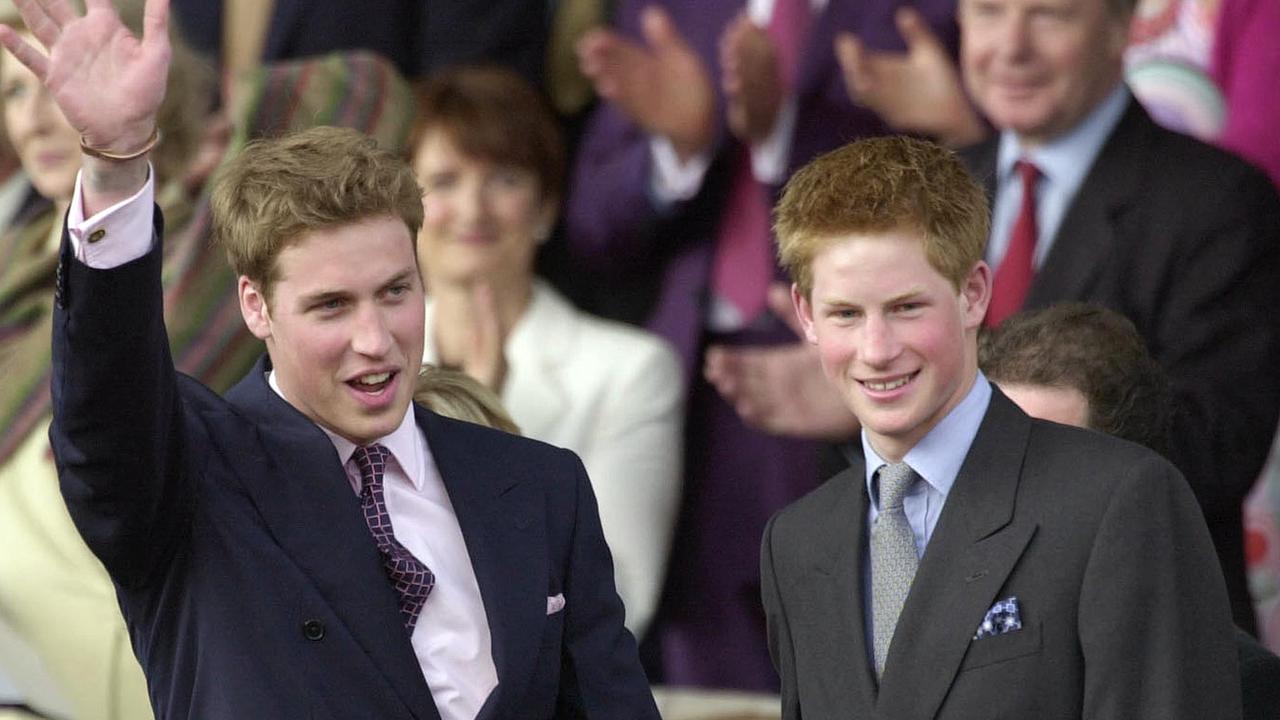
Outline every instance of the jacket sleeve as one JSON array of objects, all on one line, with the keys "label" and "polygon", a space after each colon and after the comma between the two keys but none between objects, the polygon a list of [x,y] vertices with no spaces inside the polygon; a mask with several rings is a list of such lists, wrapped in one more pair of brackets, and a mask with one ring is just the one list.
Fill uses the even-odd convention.
[{"label": "jacket sleeve", "polygon": [[649,338],[629,349],[632,358],[614,358],[619,371],[609,387],[591,437],[581,454],[593,482],[608,543],[614,554],[617,586],[626,606],[628,629],[642,638],[657,608],[678,513],[682,483],[683,391],[679,361],[667,346]]},{"label": "jacket sleeve", "polygon": [[614,587],[611,555],[605,542],[591,485],[583,466],[571,452],[563,451],[573,459],[576,497],[568,570],[564,581],[565,615],[560,684],[556,716],[605,720],[658,719],[659,715],[644,672],[640,665],[636,641],[623,625],[623,606]]},{"label": "jacket sleeve", "polygon": [[[728,133],[722,107],[717,106],[716,135],[710,146],[710,165],[694,198],[665,204],[652,197],[651,186],[654,169],[649,135],[612,104],[603,100],[589,118],[580,143],[567,194],[566,219],[569,247],[576,259],[599,270],[615,273],[635,272],[637,268],[671,251],[671,245],[707,234],[706,226],[717,219],[714,212],[725,190]],[[712,75],[712,80],[717,88],[715,42],[699,35],[704,24],[719,31],[720,25],[703,17],[694,29],[686,16],[709,13],[729,19],[728,2],[709,3],[707,8],[663,0],[656,3],[666,8]],[[634,40],[640,39],[640,13],[652,0],[625,0],[617,12],[615,26],[618,33]]]},{"label": "jacket sleeve", "polygon": [[1232,625],[1224,582],[1201,513],[1179,472],[1154,455],[1119,477],[1097,532],[1085,570],[1077,618],[1080,647],[1084,659],[1083,718],[1184,720],[1241,717],[1240,681]]},{"label": "jacket sleeve", "polygon": [[[164,324],[161,283],[161,243],[157,240],[145,256],[111,269],[94,269],[74,259],[65,230],[54,297],[52,394],[54,418],[49,432],[62,490],[73,520],[87,543],[118,583],[128,586],[144,583],[170,548],[191,515],[190,475],[184,471],[181,412],[177,383]],[[162,234],[162,218],[156,210],[154,232],[158,239]]]},{"label": "jacket sleeve", "polygon": [[789,621],[783,607],[774,569],[773,536],[777,515],[769,520],[763,535],[761,553],[761,590],[766,623],[769,650],[775,668],[781,680],[781,720],[800,720],[801,716],[798,697],[796,668]]}]

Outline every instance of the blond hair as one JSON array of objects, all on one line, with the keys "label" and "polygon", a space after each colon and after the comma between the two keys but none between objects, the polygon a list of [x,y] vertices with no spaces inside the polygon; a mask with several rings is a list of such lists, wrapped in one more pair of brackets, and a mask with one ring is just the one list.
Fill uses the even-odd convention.
[{"label": "blond hair", "polygon": [[415,401],[443,416],[496,428],[514,434],[520,434],[520,430],[503,406],[498,396],[490,389],[464,372],[442,368],[429,364],[423,366],[418,378],[414,396]]},{"label": "blond hair", "polygon": [[423,221],[421,191],[409,167],[399,157],[379,147],[374,139],[348,128],[316,127],[283,138],[253,141],[218,173],[211,198],[213,240],[223,247],[235,272],[252,280],[270,302],[271,289],[278,278],[276,260],[281,252],[308,232],[386,216],[400,218],[408,230],[411,244]]},{"label": "blond hair", "polygon": [[813,282],[812,263],[815,256],[830,244],[852,234],[910,230],[921,234],[928,263],[958,289],[975,264],[983,258],[989,225],[987,196],[953,153],[927,141],[901,136],[860,140],[816,158],[801,169],[788,182],[774,212],[774,230],[779,242],[778,258],[805,298],[811,295]]}]

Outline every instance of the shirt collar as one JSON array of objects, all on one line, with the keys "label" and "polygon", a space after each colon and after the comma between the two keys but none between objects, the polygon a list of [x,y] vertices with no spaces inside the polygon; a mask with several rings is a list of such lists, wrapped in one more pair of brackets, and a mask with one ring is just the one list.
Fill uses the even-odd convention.
[{"label": "shirt collar", "polygon": [[1078,188],[1102,147],[1126,109],[1131,94],[1122,81],[1085,119],[1069,131],[1037,148],[1024,151],[1016,134],[1011,131],[1003,131],[1000,136],[997,160],[998,182],[1002,184],[1010,179],[1017,161],[1025,157],[1035,164],[1041,175],[1047,183],[1066,189]]},{"label": "shirt collar", "polygon": [[[978,372],[972,387],[963,399],[902,458],[922,479],[946,499],[986,413],[992,393],[990,384],[982,373]],[[861,435],[865,464],[865,481],[870,498],[876,503],[876,495],[873,491],[872,479],[879,467],[887,462],[875,452],[864,429]],[[913,495],[924,490],[918,485],[907,494]]]},{"label": "shirt collar", "polygon": [[[418,451],[417,432],[413,404],[411,403],[398,427],[392,433],[374,441],[388,449],[397,463],[416,489],[422,490],[423,475],[421,471],[422,459]],[[317,425],[331,441],[344,468],[350,460],[358,446],[347,439],[333,432],[321,425]],[[274,370],[268,372],[268,385],[283,399],[287,400],[279,388]],[[358,485],[355,490],[361,490]]]}]

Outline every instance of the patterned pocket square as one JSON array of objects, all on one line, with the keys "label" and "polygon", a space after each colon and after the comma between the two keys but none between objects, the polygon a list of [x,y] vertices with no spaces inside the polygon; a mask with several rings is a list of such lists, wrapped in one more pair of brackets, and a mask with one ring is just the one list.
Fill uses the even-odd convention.
[{"label": "patterned pocket square", "polygon": [[547,606],[546,613],[548,616],[562,611],[566,604],[563,594],[555,594],[557,595],[547,597]]},{"label": "patterned pocket square", "polygon": [[1022,629],[1019,603],[1015,595],[997,602],[989,609],[974,635],[973,640],[978,640],[1020,630]]}]

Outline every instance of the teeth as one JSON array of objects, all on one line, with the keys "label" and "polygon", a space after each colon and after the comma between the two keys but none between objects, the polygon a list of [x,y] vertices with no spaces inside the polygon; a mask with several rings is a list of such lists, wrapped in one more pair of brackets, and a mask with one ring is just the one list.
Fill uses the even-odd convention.
[{"label": "teeth", "polygon": [[891,382],[871,382],[869,381],[865,383],[866,387],[874,391],[886,391],[895,389],[903,386],[909,382],[911,376],[907,376]]},{"label": "teeth", "polygon": [[389,371],[381,373],[365,375],[358,378],[358,383],[366,385],[376,385],[386,381],[390,378],[391,374]]}]

